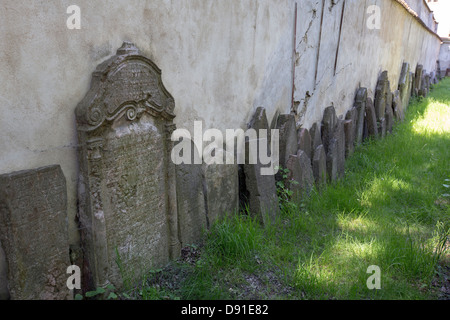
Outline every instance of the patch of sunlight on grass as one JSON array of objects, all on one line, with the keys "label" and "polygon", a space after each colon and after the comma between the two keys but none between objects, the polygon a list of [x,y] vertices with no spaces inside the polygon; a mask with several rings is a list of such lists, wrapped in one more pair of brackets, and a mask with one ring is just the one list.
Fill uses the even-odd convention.
[{"label": "patch of sunlight on grass", "polygon": [[376,224],[367,217],[367,212],[359,215],[353,214],[339,213],[337,216],[337,223],[340,229],[345,232],[366,232],[372,230],[376,228]]},{"label": "patch of sunlight on grass", "polygon": [[362,240],[348,234],[349,233],[344,233],[339,236],[334,245],[330,247],[327,256],[334,261],[339,265],[340,265],[339,261],[342,261],[342,264],[348,266],[349,261],[353,261],[349,265],[358,265],[361,263],[368,264],[365,262],[369,261],[379,253],[380,248],[379,244],[375,238],[373,238]]},{"label": "patch of sunlight on grass", "polygon": [[381,176],[375,176],[369,184],[360,193],[359,198],[360,206],[368,208],[375,206],[377,204],[388,205],[392,197],[396,194],[400,192],[406,192],[413,191],[410,184],[402,180],[386,175]]},{"label": "patch of sunlight on grass", "polygon": [[295,284],[297,287],[310,292],[311,293],[317,293],[317,291],[322,291],[332,283],[336,280],[337,277],[331,267],[321,262],[321,256],[314,257],[314,251],[309,258],[300,258],[297,268],[294,275]]},{"label": "patch of sunlight on grass", "polygon": [[450,110],[449,106],[444,103],[440,102],[433,98],[428,98],[429,101],[426,107],[424,114],[419,118],[415,120],[412,127],[414,132],[418,134],[424,135],[433,134],[441,134],[450,133]]}]

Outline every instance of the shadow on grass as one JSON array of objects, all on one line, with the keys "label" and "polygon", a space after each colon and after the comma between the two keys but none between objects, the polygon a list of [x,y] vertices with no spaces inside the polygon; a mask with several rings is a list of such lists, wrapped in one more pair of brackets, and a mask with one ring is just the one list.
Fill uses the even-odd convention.
[{"label": "shadow on grass", "polygon": [[[414,100],[408,109],[405,121],[397,124],[393,133],[382,140],[368,140],[348,159],[346,177],[305,201],[306,210],[300,214],[307,214],[315,218],[310,227],[312,232],[305,228],[306,238],[313,242],[312,249],[302,252],[294,279],[298,288],[311,298],[380,298],[384,299],[429,298],[428,292],[424,289],[431,281],[437,262],[434,252],[439,236],[436,225],[442,222],[449,228],[449,206],[436,205],[436,199],[447,190],[442,186],[450,176],[448,161],[450,157],[450,120],[448,116],[450,109],[450,78],[435,87],[427,98]],[[371,264],[380,266],[382,273],[383,290],[368,291],[365,280],[370,276],[365,272]]]}]

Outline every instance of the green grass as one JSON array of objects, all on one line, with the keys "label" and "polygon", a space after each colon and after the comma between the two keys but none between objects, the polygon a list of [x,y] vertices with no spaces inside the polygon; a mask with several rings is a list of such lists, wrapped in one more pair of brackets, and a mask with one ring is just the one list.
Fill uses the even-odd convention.
[{"label": "green grass", "polygon": [[[265,227],[245,215],[235,215],[216,222],[207,235],[199,257],[193,265],[181,262],[174,263],[171,273],[184,275],[178,279],[179,286],[171,291],[171,296],[183,299],[422,299],[436,299],[438,294],[432,284],[440,263],[449,265],[448,243],[450,219],[448,188],[450,176],[450,78],[435,86],[427,98],[413,99],[407,111],[405,121],[394,126],[394,131],[384,139],[366,140],[346,162],[346,177],[313,193],[300,203],[285,203],[277,220]],[[371,265],[379,266],[381,273],[381,290],[369,290],[365,284],[369,276],[366,269]],[[150,297],[159,297],[152,288]]]}]

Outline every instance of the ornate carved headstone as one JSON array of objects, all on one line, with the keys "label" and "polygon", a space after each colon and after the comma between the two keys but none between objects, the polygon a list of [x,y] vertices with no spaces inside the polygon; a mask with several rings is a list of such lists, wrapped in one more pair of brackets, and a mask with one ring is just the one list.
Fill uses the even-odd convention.
[{"label": "ornate carved headstone", "polygon": [[59,164],[36,169],[20,171],[0,176],[0,246],[0,259],[7,262],[1,269],[7,269],[6,274],[0,270],[0,281],[7,279],[9,292],[5,292],[5,287],[3,282],[1,295],[5,298],[9,295],[11,299],[20,300],[52,300],[69,299],[72,295],[66,284],[68,276],[66,272],[70,265],[68,237],[66,181]]},{"label": "ornate carved headstone", "polygon": [[76,108],[76,117],[79,145],[80,176],[79,185],[80,221],[86,262],[91,273],[94,287],[103,286],[110,282],[117,286],[122,285],[124,275],[120,271],[118,264],[137,277],[150,267],[163,265],[180,254],[180,242],[178,236],[178,225],[175,166],[170,157],[172,147],[171,134],[175,128],[174,122],[174,100],[162,83],[160,69],[150,60],[141,55],[133,44],[125,42],[117,51],[116,55],[99,65],[93,74],[90,90]]}]

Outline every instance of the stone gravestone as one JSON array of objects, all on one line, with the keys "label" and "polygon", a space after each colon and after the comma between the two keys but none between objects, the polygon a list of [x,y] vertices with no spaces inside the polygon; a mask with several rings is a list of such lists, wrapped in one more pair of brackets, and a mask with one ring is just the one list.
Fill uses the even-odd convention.
[{"label": "stone gravestone", "polygon": [[327,158],[327,173],[329,181],[334,181],[339,177],[343,177],[345,170],[345,141],[344,120],[338,119],[334,107],[330,106],[325,109],[322,121],[322,140]]},{"label": "stone gravestone", "polygon": [[163,265],[180,255],[180,246],[178,224],[175,164],[171,161],[172,137],[175,101],[162,84],[160,69],[150,60],[141,55],[132,43],[125,42],[115,55],[98,66],[92,77],[91,88],[76,109],[76,120],[79,144],[80,175],[79,179],[80,225],[82,232],[82,244],[84,248],[86,269],[91,272],[84,276],[92,278],[92,287],[102,287],[110,283],[120,288],[124,281],[138,278],[150,268]]},{"label": "stone gravestone", "polygon": [[384,119],[386,100],[386,95],[388,88],[389,84],[388,77],[388,73],[387,71],[383,71],[378,80],[376,87],[374,101],[374,106],[377,119],[379,122],[383,117]]},{"label": "stone gravestone", "polygon": [[205,170],[206,188],[205,195],[207,196],[206,207],[208,218],[208,223],[211,225],[217,220],[228,214],[232,214],[239,210],[239,168],[238,164],[214,164],[216,163],[207,165]]},{"label": "stone gravestone", "polygon": [[387,94],[386,108],[385,112],[386,126],[386,132],[388,133],[392,133],[392,131],[394,123],[394,115],[392,107],[393,97],[393,93],[389,90]]},{"label": "stone gravestone", "polygon": [[376,116],[375,111],[372,100],[369,96],[366,102],[366,122],[367,126],[368,136],[374,136],[375,138],[378,137],[378,129]]},{"label": "stone gravestone", "polygon": [[346,120],[344,121],[345,141],[345,158],[347,158],[354,153],[354,133],[355,132],[354,127],[354,122],[351,120]]},{"label": "stone gravestone", "polygon": [[203,232],[209,228],[209,221],[205,202],[206,184],[202,164],[196,164],[194,152],[198,154],[197,149],[192,141],[186,139],[191,151],[191,161],[187,163],[176,164],[176,177],[177,207],[179,226],[179,231],[180,241],[182,246],[197,243],[202,239]]},{"label": "stone gravestone", "polygon": [[336,115],[335,109],[333,106],[329,106],[324,110],[323,119],[322,117],[321,135],[323,144],[325,148],[325,152],[328,153],[328,149],[330,142],[330,141],[333,136],[338,120],[337,116]]},{"label": "stone gravestone", "polygon": [[338,144],[337,139],[333,137],[329,140],[328,147],[328,152],[326,152],[326,160],[327,178],[329,182],[333,182],[337,180],[338,176]]},{"label": "stone gravestone", "polygon": [[386,132],[385,117],[384,119],[385,114],[386,104],[386,97],[387,93],[390,88],[388,77],[388,72],[384,70],[378,80],[375,92],[374,102],[374,106],[378,127],[378,132],[382,138],[384,137]]},{"label": "stone gravestone", "polygon": [[308,157],[309,158],[311,159],[312,155],[311,144],[311,137],[308,129],[304,128],[300,128],[298,131],[298,149],[304,151]]},{"label": "stone gravestone", "polygon": [[321,133],[320,122],[315,122],[311,127],[309,131],[310,132],[311,142],[311,159],[315,158],[314,157],[314,153],[318,146],[323,144],[322,143]]},{"label": "stone gravestone", "polygon": [[355,107],[357,114],[356,126],[355,131],[355,145],[358,145],[362,143],[363,139],[365,116],[366,109],[367,93],[367,89],[362,87],[360,87],[357,91],[355,99]]},{"label": "stone gravestone", "polygon": [[[268,174],[262,174],[261,169],[268,166],[261,164],[258,154],[251,156],[250,151],[250,145],[256,142],[246,138],[245,145],[245,163],[243,165],[244,181],[246,190],[242,192],[246,194],[247,199],[245,199],[251,215],[257,218],[263,224],[270,222],[266,219],[272,220],[279,214],[279,207],[276,187],[275,176]],[[268,135],[265,137],[259,135],[259,130],[270,130],[264,109],[260,107],[256,111],[247,127],[256,130],[257,136],[256,135],[258,150],[262,143],[266,143],[266,150],[270,150],[271,142]],[[295,140],[295,145],[297,148],[297,143]],[[254,159],[255,155],[258,159]],[[274,138],[270,136],[270,139]]]},{"label": "stone gravestone", "polygon": [[345,153],[346,155],[345,148],[346,144],[345,139],[345,132],[344,123],[345,121],[339,118],[333,135],[337,141],[337,169],[338,177],[341,178],[344,176],[345,172]]},{"label": "stone gravestone", "polygon": [[415,74],[414,72],[410,72],[410,97],[416,96],[415,89]]},{"label": "stone gravestone", "polygon": [[[0,279],[7,279],[9,291],[8,293],[3,292],[3,298],[9,295],[12,300],[55,300],[70,299],[72,295],[66,283],[68,277],[67,268],[71,265],[69,256],[66,181],[59,164],[36,169],[20,171],[0,176],[0,241],[6,264],[7,274],[0,275]],[[0,287],[5,287],[4,282]]]},{"label": "stone gravestone", "polygon": [[327,176],[326,175],[327,171],[326,162],[327,160],[325,152],[323,145],[319,145],[314,152],[314,156],[312,162],[313,176],[314,174],[315,181],[318,186],[325,184],[327,180]]},{"label": "stone gravestone", "polygon": [[[294,193],[294,197],[298,197],[307,196],[311,190],[314,184],[314,177],[311,165],[311,160],[303,150],[299,150],[296,155],[291,155],[290,154],[285,167],[289,169],[288,179],[289,187]],[[296,181],[296,183],[292,183],[292,181]]]},{"label": "stone gravestone", "polygon": [[356,107],[352,107],[347,111],[344,125],[346,138],[346,157],[350,156],[354,151],[355,143],[355,141],[357,133],[358,111]]},{"label": "stone gravestone", "polygon": [[401,121],[404,120],[404,112],[400,96],[399,90],[395,90],[393,93],[392,109],[396,119]]},{"label": "stone gravestone", "polygon": [[402,102],[402,106],[407,106],[409,103],[411,89],[410,86],[411,83],[410,78],[410,70],[409,63],[405,62],[404,62],[402,66],[402,68],[398,85],[398,88]]},{"label": "stone gravestone", "polygon": [[416,67],[415,75],[414,88],[414,94],[417,96],[421,88],[423,75],[423,65],[418,64]]},{"label": "stone gravestone", "polygon": [[278,116],[276,129],[280,130],[279,131],[279,162],[282,167],[285,166],[286,162],[289,157],[289,155],[293,155],[297,154],[298,146],[298,142],[296,125],[294,116],[290,114],[282,114]]}]

